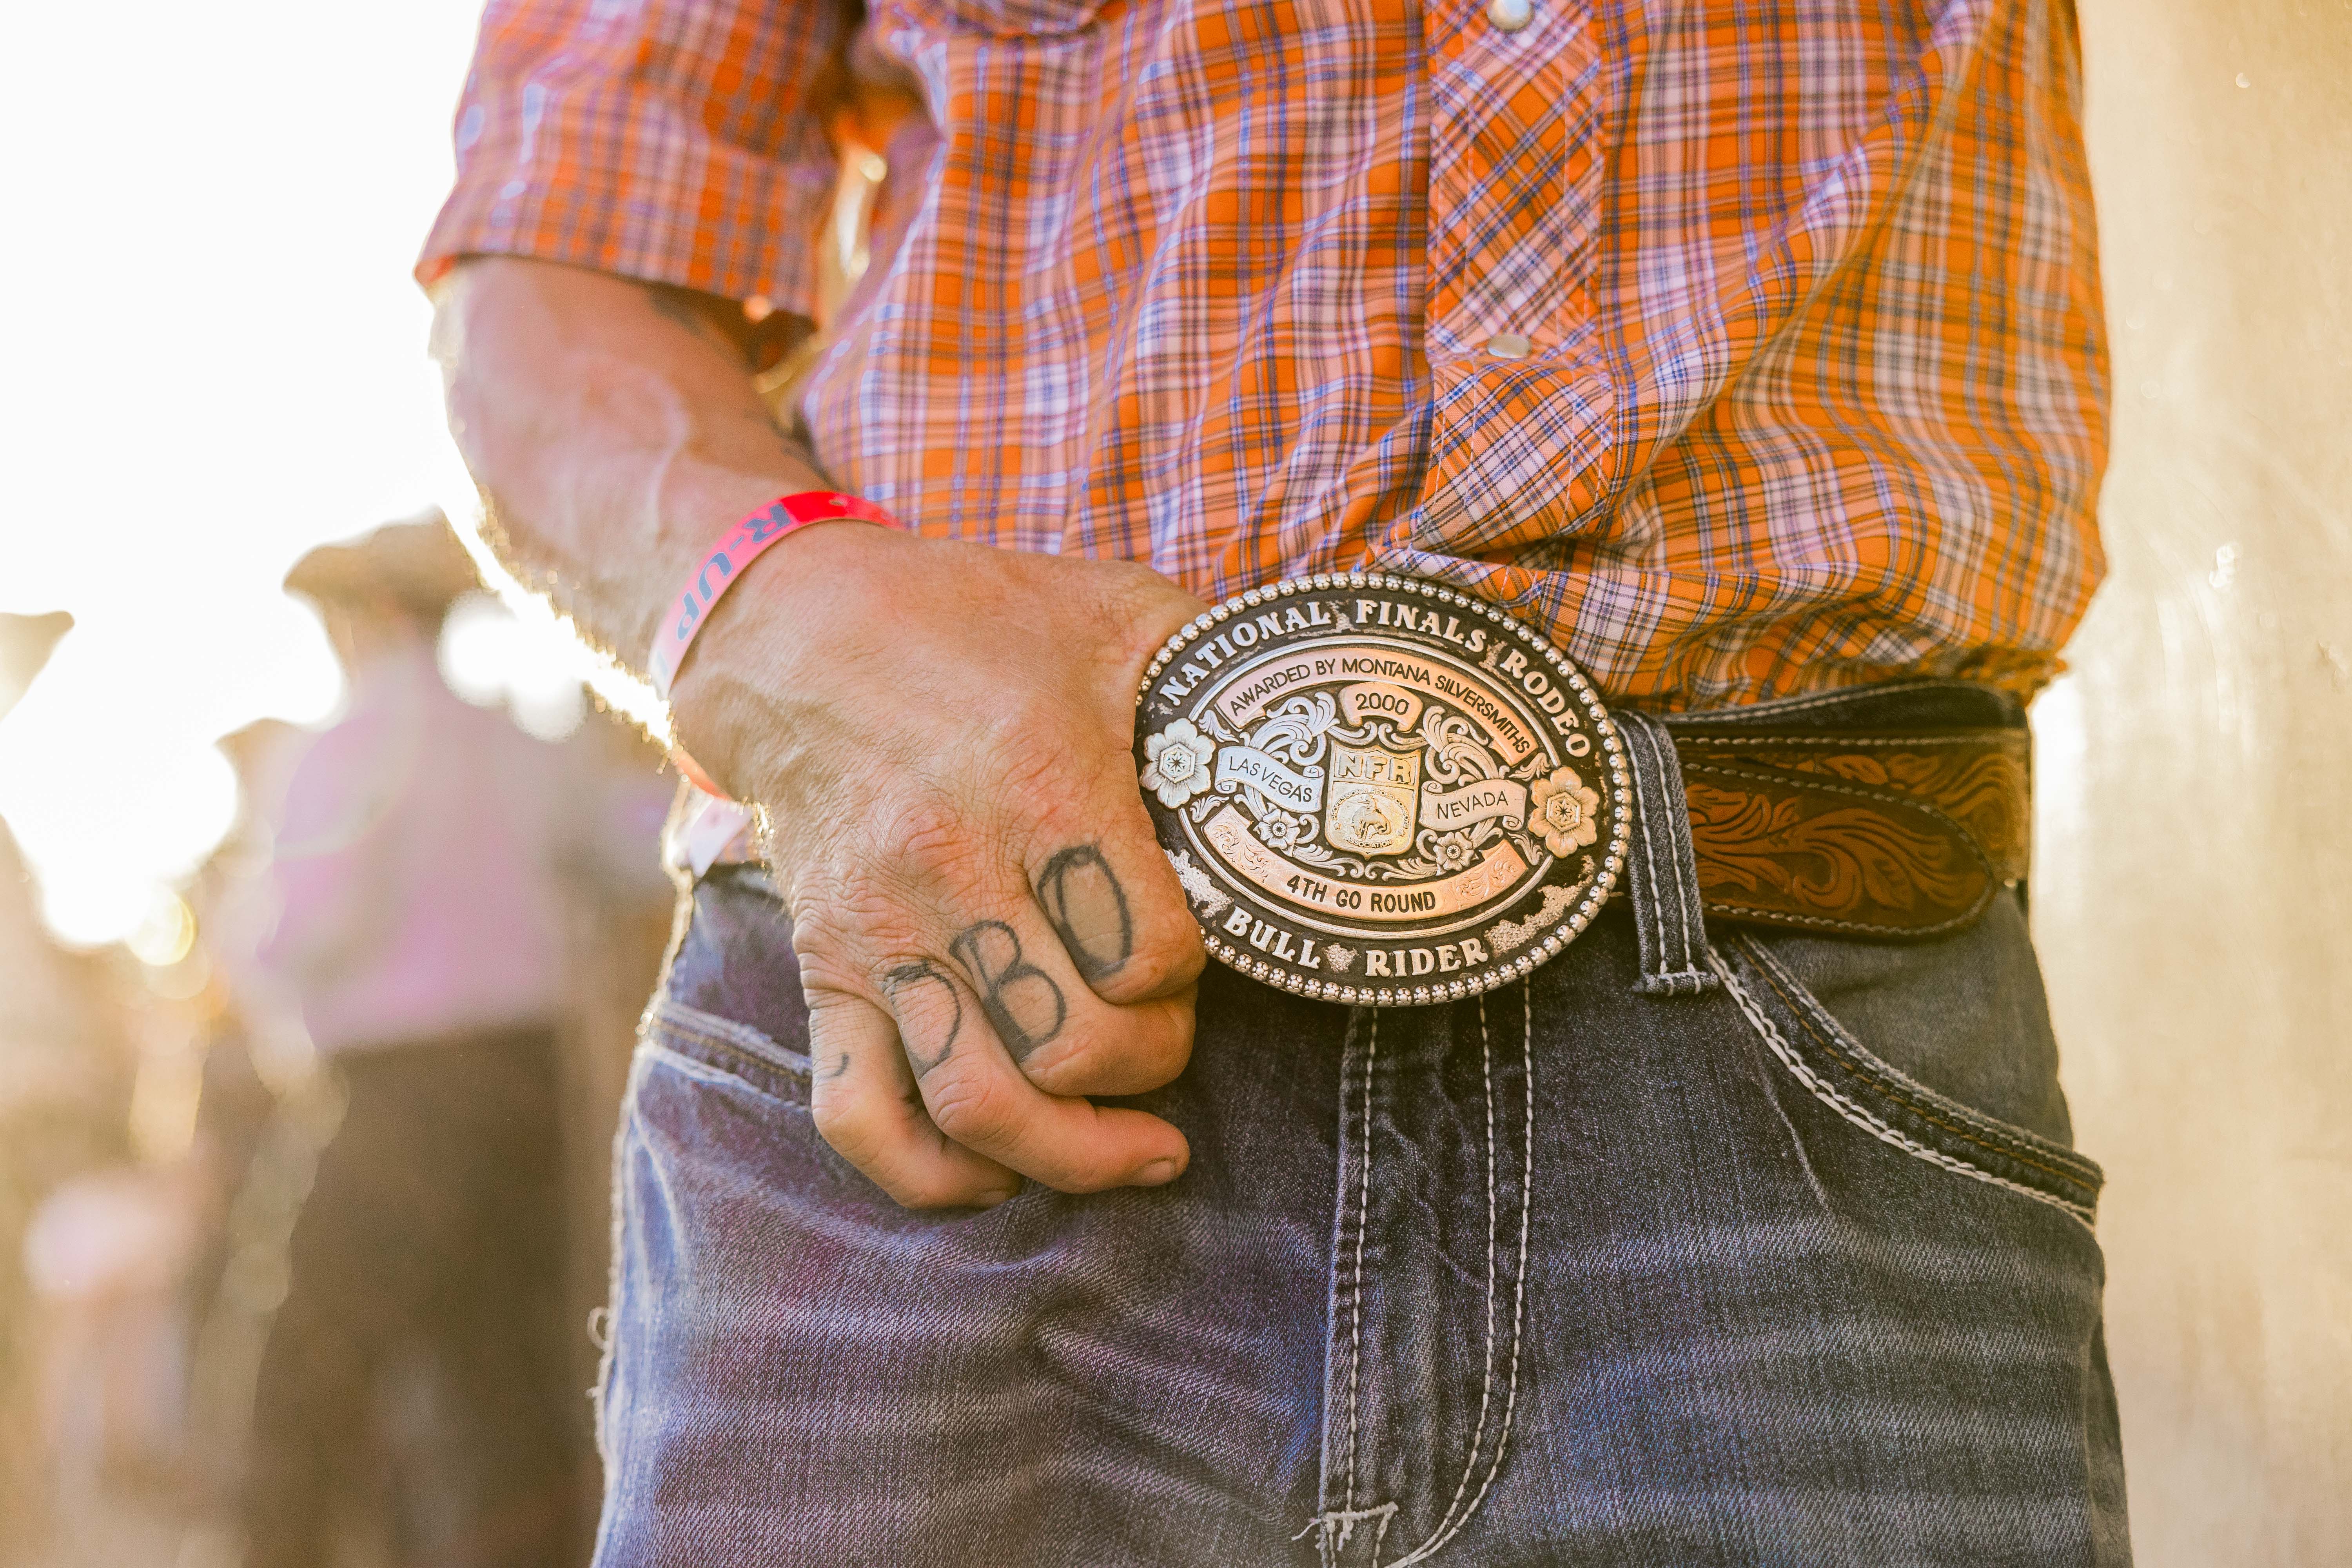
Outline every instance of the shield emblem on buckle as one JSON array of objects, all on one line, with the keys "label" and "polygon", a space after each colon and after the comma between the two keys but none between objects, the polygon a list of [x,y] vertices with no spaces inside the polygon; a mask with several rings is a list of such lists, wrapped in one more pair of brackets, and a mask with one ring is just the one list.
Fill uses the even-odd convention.
[{"label": "shield emblem on buckle", "polygon": [[1335,742],[1332,747],[1332,768],[1325,814],[1325,833],[1331,843],[1363,856],[1394,856],[1405,853],[1413,844],[1421,759],[1420,752],[1401,752],[1379,745],[1359,746]]}]

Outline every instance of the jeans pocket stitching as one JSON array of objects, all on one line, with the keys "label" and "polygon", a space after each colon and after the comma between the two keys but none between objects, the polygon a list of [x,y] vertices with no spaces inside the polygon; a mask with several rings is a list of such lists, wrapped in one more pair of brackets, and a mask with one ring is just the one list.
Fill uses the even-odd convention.
[{"label": "jeans pocket stitching", "polygon": [[[1330,1568],[1359,1525],[1374,1525],[1373,1561],[1399,1507],[1393,1502],[1359,1509],[1356,1504],[1360,1421],[1363,1240],[1368,1223],[1372,1157],[1372,1069],[1377,1058],[1379,1015],[1377,1009],[1351,1009],[1342,1052],[1339,1135],[1341,1161],[1335,1195],[1335,1233],[1326,1395],[1325,1451],[1318,1476],[1318,1510],[1293,1540],[1315,1533],[1319,1561]],[[1333,1479],[1332,1430],[1339,1397],[1334,1380],[1344,1278],[1349,1324],[1345,1493],[1339,1507],[1328,1507]],[[1361,1130],[1357,1138],[1357,1218],[1349,1226],[1346,1153],[1358,1112],[1348,1074],[1360,1064],[1363,1080]],[[1367,1016],[1371,1024],[1360,1059],[1356,1046],[1357,1024]]]},{"label": "jeans pocket stitching", "polygon": [[2022,1181],[2010,1179],[1976,1163],[1939,1151],[1901,1131],[1822,1079],[1790,1045],[1720,952],[1709,949],[1709,960],[1732,999],[1771,1052],[1803,1087],[1846,1121],[1889,1145],[1935,1166],[2010,1191],[2064,1213],[2090,1230],[2095,1229],[2095,1208]]},{"label": "jeans pocket stitching", "polygon": [[[655,1042],[792,1105],[805,1106],[811,1074],[810,1059],[780,1045],[761,1030],[667,998],[658,998],[647,1011],[646,1033]],[[772,1088],[766,1079],[781,1080]]]},{"label": "jeans pocket stitching", "polygon": [[1360,1184],[1357,1223],[1351,1239],[1350,1333],[1348,1455],[1346,1508],[1352,1510],[1356,1505],[1360,1422],[1360,1390],[1363,1309],[1362,1279],[1365,1238],[1374,1153],[1371,1121],[1372,1076],[1377,1058],[1379,1013],[1371,1010],[1368,1049],[1362,1060],[1363,1108],[1360,1134]]},{"label": "jeans pocket stitching", "polygon": [[[1496,1377],[1492,1322],[1496,1289],[1495,1274],[1497,1248],[1492,1055],[1485,998],[1479,1000],[1481,1044],[1486,1068],[1487,1135],[1486,1140],[1489,1222],[1487,1309],[1490,1325],[1478,1422],[1454,1498],[1430,1539],[1390,1566],[1402,1568],[1429,1560],[1454,1540],[1478,1512],[1500,1472],[1513,1430],[1527,1295],[1527,1264],[1530,1237],[1533,1158],[1536,1141],[1531,991],[1523,982],[1522,1077],[1524,1096],[1519,1229],[1512,1287],[1513,1297],[1505,1395],[1493,1452],[1476,1493],[1461,1506],[1486,1436],[1487,1409]],[[1377,1544],[1372,1557],[1378,1568]]]},{"label": "jeans pocket stitching", "polygon": [[1853,1038],[1769,951],[1745,936],[1733,939],[1815,1043],[1849,1075],[1912,1115],[1993,1154],[2083,1190],[2085,1201],[2093,1203],[2105,1178],[2095,1162],[2020,1128],[2010,1127],[1927,1088],[1881,1060]]}]

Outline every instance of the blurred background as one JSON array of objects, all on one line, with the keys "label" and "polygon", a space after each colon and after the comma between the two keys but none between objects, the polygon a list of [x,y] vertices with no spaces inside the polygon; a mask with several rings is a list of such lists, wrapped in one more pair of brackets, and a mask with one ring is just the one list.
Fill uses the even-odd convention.
[{"label": "blurred background", "polygon": [[[0,395],[0,1568],[235,1563],[254,1430],[347,1407],[377,1429],[380,1467],[335,1486],[376,1505],[313,1521],[337,1563],[448,1561],[433,1500],[464,1484],[435,1453],[482,1401],[394,1342],[309,1346],[301,1387],[267,1356],[305,1207],[420,1258],[401,1309],[458,1344],[473,1322],[460,1264],[498,1255],[538,1315],[545,1376],[466,1453],[538,1457],[511,1489],[522,1529],[579,1531],[593,1506],[586,1405],[604,1265],[605,1140],[669,913],[654,846],[669,788],[656,751],[594,697],[558,627],[512,616],[421,541],[472,496],[446,443],[409,260],[450,176],[447,123],[476,19],[468,0],[380,8],[232,1],[199,8],[19,6],[0,64],[7,210],[0,288],[16,305]],[[2352,0],[2083,0],[2091,140],[2115,347],[2116,450],[2103,508],[2114,574],[2036,716],[2039,832],[2032,901],[2082,1143],[2111,1174],[2101,1227],[2139,1561],[2157,1565],[2340,1563],[2352,1526]],[[423,846],[449,841],[421,758],[457,755],[524,781],[462,856],[358,854],[360,829],[394,821]],[[509,1210],[457,1213],[390,1178],[455,1114],[488,1116]],[[355,1058],[291,994],[321,974],[345,986],[430,984],[415,1048]],[[467,860],[527,861],[528,906],[428,922],[420,910],[467,910]],[[493,1072],[421,1054],[456,1041],[522,1041]],[[290,906],[337,942],[289,942]],[[501,1240],[553,1231],[563,1244],[524,1258]],[[436,1105],[421,1081],[465,1084],[462,1105]],[[330,1280],[359,1265],[330,1249],[310,1268]],[[472,937],[451,952],[422,940],[436,925]]]},{"label": "blurred background", "polygon": [[[670,917],[656,843],[671,786],[656,750],[584,695],[581,667],[551,626],[520,624],[432,547],[434,507],[470,497],[446,438],[410,258],[451,177],[448,117],[470,50],[479,0],[340,7],[248,0],[196,9],[136,1],[123,7],[17,6],[0,58],[0,156],[8,213],[0,288],[16,303],[0,395],[0,455],[13,483],[0,517],[0,1563],[152,1568],[239,1562],[247,1492],[286,1527],[253,1561],[362,1563],[517,1560],[509,1547],[453,1539],[459,1513],[550,1545],[533,1560],[583,1562],[596,1486],[586,1397],[597,1354],[583,1324],[603,1295],[610,1121]],[[352,1055],[333,1014],[391,991],[408,996],[410,1045]],[[336,1423],[362,1430],[378,1462],[357,1475],[299,1462],[353,1445]],[[469,817],[432,784],[471,773],[501,782]],[[361,1331],[337,1338],[317,1321],[357,1302]],[[485,902],[495,863],[529,896]],[[314,549],[418,517],[352,551]],[[289,1291],[298,1252],[313,1288]]]}]

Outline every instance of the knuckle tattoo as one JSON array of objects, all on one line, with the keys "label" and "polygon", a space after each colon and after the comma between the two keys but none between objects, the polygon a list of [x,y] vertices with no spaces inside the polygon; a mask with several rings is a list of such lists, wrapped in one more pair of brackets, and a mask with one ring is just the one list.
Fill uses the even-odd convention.
[{"label": "knuckle tattoo", "polygon": [[1068,846],[1046,860],[1036,883],[1036,897],[1082,977],[1090,984],[1119,973],[1135,952],[1134,921],[1124,887],[1097,845],[1089,843]]},{"label": "knuckle tattoo", "polygon": [[1068,1016],[1067,1001],[1056,981],[1028,961],[1017,933],[1005,922],[991,920],[969,925],[950,943],[950,952],[972,981],[983,1013],[1016,1061],[1023,1059],[1059,1035]]},{"label": "knuckle tattoo", "polygon": [[[900,1017],[902,1047],[919,1080],[946,1063],[954,1053],[963,1022],[961,993],[951,977],[929,959],[923,959],[894,967],[882,976],[883,989]],[[950,1017],[943,1037],[933,1049],[927,1051],[908,1034],[901,1000],[924,988],[934,988],[946,995]]]}]

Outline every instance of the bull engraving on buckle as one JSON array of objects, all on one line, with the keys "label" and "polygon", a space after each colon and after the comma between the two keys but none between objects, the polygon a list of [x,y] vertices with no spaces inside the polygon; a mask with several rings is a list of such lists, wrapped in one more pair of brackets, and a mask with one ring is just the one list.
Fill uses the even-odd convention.
[{"label": "bull engraving on buckle", "polygon": [[1457,1000],[1522,978],[1557,953],[1597,914],[1622,870],[1630,831],[1631,780],[1620,739],[1590,680],[1547,641],[1492,605],[1436,583],[1374,574],[1331,574],[1291,580],[1246,593],[1192,622],[1154,656],[1139,691],[1135,759],[1147,805],[1213,956],[1251,977],[1299,994],[1350,1005],[1417,1005]]}]

